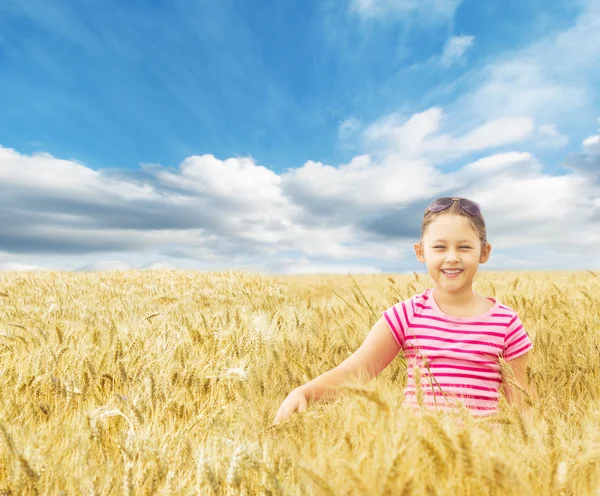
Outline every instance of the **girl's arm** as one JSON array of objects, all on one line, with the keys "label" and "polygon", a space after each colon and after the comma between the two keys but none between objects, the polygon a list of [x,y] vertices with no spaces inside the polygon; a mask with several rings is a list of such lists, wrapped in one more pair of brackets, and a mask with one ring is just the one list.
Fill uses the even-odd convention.
[{"label": "girl's arm", "polygon": [[528,402],[525,395],[519,388],[527,392],[534,405],[537,401],[537,392],[533,383],[530,384],[527,378],[527,367],[529,363],[531,351],[528,352],[514,359],[507,362],[513,373],[515,381],[518,387],[505,380],[503,386],[507,400],[511,405],[516,405],[530,424],[533,420],[533,408]]},{"label": "girl's arm", "polygon": [[335,368],[321,375],[300,387],[311,401],[317,401],[324,397],[335,398],[338,394],[336,388],[346,381],[357,379],[365,383],[369,381],[376,376],[389,365],[401,349],[393,335],[383,315],[374,325],[360,347],[350,356]]}]

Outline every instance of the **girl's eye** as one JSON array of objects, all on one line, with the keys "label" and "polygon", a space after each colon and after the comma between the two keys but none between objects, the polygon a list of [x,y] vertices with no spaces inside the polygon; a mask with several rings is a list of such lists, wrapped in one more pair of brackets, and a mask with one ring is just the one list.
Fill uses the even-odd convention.
[{"label": "girl's eye", "polygon": [[[470,247],[468,246],[462,246],[459,248],[463,248],[470,249]],[[441,248],[445,248],[442,246],[435,246],[434,249]]]}]

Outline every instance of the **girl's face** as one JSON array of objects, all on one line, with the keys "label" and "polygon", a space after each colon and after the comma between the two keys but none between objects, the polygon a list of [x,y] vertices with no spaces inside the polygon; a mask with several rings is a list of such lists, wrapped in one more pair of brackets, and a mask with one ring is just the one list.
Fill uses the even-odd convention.
[{"label": "girl's face", "polygon": [[[436,286],[451,292],[457,291],[467,286],[471,287],[480,263],[484,263],[488,260],[491,249],[489,242],[482,248],[482,243],[466,217],[460,215],[446,214],[437,217],[427,228],[423,237],[423,244],[417,242],[414,246],[417,257],[421,263],[426,262],[428,272],[434,281]],[[460,269],[459,275],[445,274],[445,269]]]}]

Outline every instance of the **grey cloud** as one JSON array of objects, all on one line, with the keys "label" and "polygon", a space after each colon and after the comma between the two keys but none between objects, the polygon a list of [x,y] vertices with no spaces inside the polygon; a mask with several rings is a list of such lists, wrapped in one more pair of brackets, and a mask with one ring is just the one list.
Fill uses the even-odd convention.
[{"label": "grey cloud", "polygon": [[[11,225],[12,215],[19,215],[21,219],[36,224],[42,220],[58,224],[66,224],[83,228],[152,229],[216,228],[218,223],[211,214],[210,209],[199,201],[197,207],[186,207],[159,200],[148,201],[144,200],[124,201],[109,203],[110,199],[99,197],[91,197],[87,200],[76,198],[47,196],[43,193],[36,195],[21,193],[17,191],[3,192],[0,187],[0,219]],[[78,219],[60,220],[60,214],[70,214],[78,216]]]},{"label": "grey cloud", "polygon": [[295,204],[302,209],[292,214],[292,219],[295,223],[300,224],[306,227],[335,227],[347,224],[351,219],[356,218],[359,209],[349,201],[342,199],[332,199],[313,197],[306,195],[300,195],[292,197]]},{"label": "grey cloud", "polygon": [[357,226],[366,232],[375,234],[383,238],[392,239],[407,238],[417,240],[420,236],[421,223],[424,211],[429,202],[417,202],[401,208],[395,208],[385,209],[380,212],[368,215],[361,216],[357,221]]},{"label": "grey cloud", "polygon": [[[425,198],[409,203],[403,202],[401,197],[397,200],[401,205],[377,205],[367,206],[354,204],[351,198],[342,197],[332,198],[325,198],[312,195],[301,186],[294,183],[285,183],[285,192],[296,204],[302,207],[301,211],[293,216],[293,221],[308,227],[337,227],[352,224],[367,235],[372,234],[375,238],[396,239],[418,239],[420,235],[421,224],[424,212],[427,206],[434,198]],[[469,176],[471,186],[476,188],[477,184],[487,182],[490,178],[478,177],[473,174]],[[438,191],[434,197],[451,196],[456,195],[456,189],[452,191]]]},{"label": "grey cloud", "polygon": [[157,254],[168,257],[173,258],[178,258],[182,259],[189,258],[194,258],[190,251],[179,247],[165,247],[167,248],[162,248],[157,251]]},{"label": "grey cloud", "polygon": [[[26,181],[19,181],[19,169],[8,162],[9,182],[0,185],[0,249],[9,254],[64,254],[83,255],[98,252],[122,252],[164,248],[165,253],[171,253],[192,259],[221,257],[225,259],[258,258],[273,253],[274,241],[263,241],[256,232],[274,234],[287,232],[290,224],[284,222],[285,215],[261,198],[262,203],[254,204],[254,191],[250,190],[244,198],[211,195],[211,190],[203,193],[173,188],[152,176],[167,169],[156,166],[147,166],[141,171],[124,171],[112,170],[108,173],[101,172],[83,188],[78,182],[79,176],[70,183],[64,179],[60,189],[38,187]],[[48,169],[54,165],[53,158],[43,157]],[[162,237],[157,231],[176,231],[172,237],[167,233]],[[20,156],[26,164],[37,157]],[[138,195],[130,199],[127,194],[131,189]],[[142,198],[140,193],[143,189],[150,198]],[[114,191],[106,188],[107,184],[114,185]],[[256,191],[256,198],[260,197],[261,191]],[[139,187],[130,189],[131,184]]]},{"label": "grey cloud", "polygon": [[590,181],[594,184],[600,186],[600,154],[577,153],[570,155],[563,165],[567,168],[576,172]]},{"label": "grey cloud", "polygon": [[97,232],[91,237],[89,233],[72,231],[68,232],[39,230],[34,226],[17,227],[13,226],[7,229],[3,226],[0,230],[0,249],[9,253],[30,254],[48,253],[82,255],[95,252],[112,251],[127,251],[147,248],[145,243],[134,236],[106,235]]},{"label": "grey cloud", "polygon": [[[121,201],[110,204],[102,197],[90,197],[88,201],[69,197],[52,198],[41,192],[39,196],[21,193],[13,188],[0,195],[0,249],[12,253],[60,253],[81,254],[99,251],[124,251],[135,249],[149,248],[151,244],[143,235],[145,231],[201,229],[215,235],[236,240],[238,230],[251,229],[253,224],[259,224],[260,220],[245,219],[240,225],[234,225],[231,220],[231,209],[215,200],[211,205],[199,198],[189,205],[176,205],[166,199]],[[78,233],[77,230],[123,230],[122,234],[91,240],[85,232]],[[234,252],[233,248],[223,249],[219,241],[211,241],[206,243],[216,251],[225,253]],[[59,230],[38,230],[47,226],[62,227],[71,231],[68,237]],[[252,249],[250,242],[238,239],[241,244],[239,251]],[[277,229],[277,222],[271,221],[270,228]]]},{"label": "grey cloud", "polygon": [[90,195],[90,199],[71,198],[67,195],[55,199],[45,192],[22,191],[15,187],[4,190],[0,186],[0,249],[10,253],[22,254],[29,253],[84,254],[107,251],[118,252],[151,248],[157,243],[147,236],[147,231],[190,229],[202,228],[217,232],[226,228],[228,224],[226,219],[219,219],[214,212],[200,204],[196,207],[186,207],[178,205],[170,205],[165,201],[131,201],[126,203],[121,199],[110,205],[108,198]]},{"label": "grey cloud", "polygon": [[267,243],[262,243],[256,240],[251,240],[235,235],[231,235],[226,237],[208,237],[201,236],[191,241],[185,246],[168,246],[160,249],[158,253],[164,256],[179,258],[204,258],[205,254],[211,254],[216,253],[221,257],[240,257],[238,256],[264,257],[266,252],[271,246]]}]

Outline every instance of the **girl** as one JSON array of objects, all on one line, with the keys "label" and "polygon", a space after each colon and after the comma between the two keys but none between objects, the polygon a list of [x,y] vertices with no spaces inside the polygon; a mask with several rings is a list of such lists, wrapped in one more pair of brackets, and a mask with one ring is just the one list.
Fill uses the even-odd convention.
[{"label": "girl", "polygon": [[[408,381],[404,391],[406,406],[417,409],[419,402],[431,409],[454,410],[460,402],[475,416],[489,416],[498,412],[499,390],[502,384],[508,402],[517,404],[529,424],[532,420],[532,409],[525,401],[522,391],[535,398],[535,391],[527,385],[526,371],[532,344],[516,312],[493,298],[485,297],[474,292],[472,286],[479,264],[489,260],[491,247],[486,238],[486,229],[479,204],[465,198],[442,197],[434,201],[426,208],[422,224],[420,242],[413,245],[418,259],[425,264],[435,286],[385,310],[360,347],[340,365],[291,392],[278,409],[274,424],[281,422],[295,411],[304,411],[310,402],[338,396],[337,387],[346,381],[359,378],[366,382],[379,374],[402,349],[407,360]],[[501,370],[500,356],[511,366],[518,388],[508,382]],[[415,377],[420,378],[422,396],[418,402]]]}]

